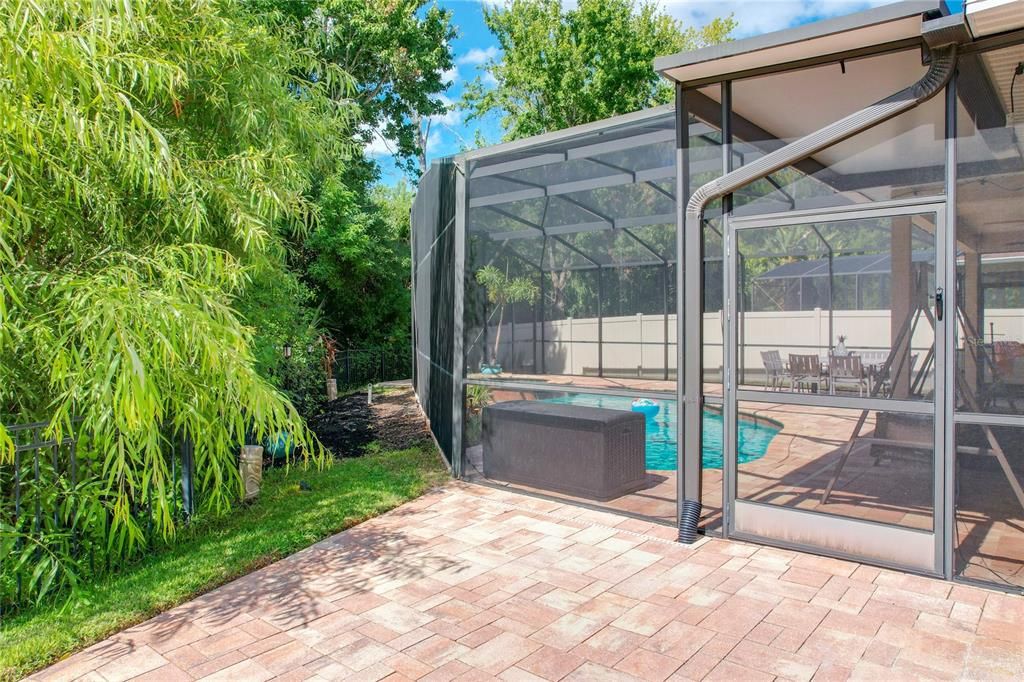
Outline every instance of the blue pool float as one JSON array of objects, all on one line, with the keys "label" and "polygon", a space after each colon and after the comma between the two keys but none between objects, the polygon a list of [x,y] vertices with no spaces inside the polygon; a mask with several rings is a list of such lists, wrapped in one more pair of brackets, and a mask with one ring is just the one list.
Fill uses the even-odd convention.
[{"label": "blue pool float", "polygon": [[660,412],[660,406],[658,402],[650,399],[643,398],[634,400],[633,399],[631,406],[632,411],[643,413],[646,419],[651,420]]}]

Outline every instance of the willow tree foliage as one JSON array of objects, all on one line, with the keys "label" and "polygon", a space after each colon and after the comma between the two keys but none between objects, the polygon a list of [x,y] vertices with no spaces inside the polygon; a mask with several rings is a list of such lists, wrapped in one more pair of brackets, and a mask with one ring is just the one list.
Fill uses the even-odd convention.
[{"label": "willow tree foliage", "polygon": [[[236,452],[248,433],[291,432],[315,458],[319,450],[291,404],[256,372],[252,346],[253,330],[242,323],[234,305],[254,266],[281,260],[283,236],[308,227],[315,213],[304,193],[313,177],[331,172],[352,136],[353,111],[342,97],[350,80],[342,71],[318,58],[286,22],[227,0],[6,0],[0,4],[0,423],[48,420],[53,434],[67,433],[74,417],[91,443],[80,455],[100,479],[97,495],[109,517],[108,543],[114,552],[129,553],[143,542],[142,529],[132,513],[144,504],[159,534],[173,533],[170,451],[184,435],[195,442],[196,474],[210,509],[224,509],[240,488]],[[13,460],[7,446],[0,469]]]},{"label": "willow tree foliage", "polygon": [[672,90],[652,69],[654,57],[726,41],[736,24],[732,17],[714,19],[703,27],[687,27],[662,12],[654,2],[631,0],[580,0],[573,9],[564,9],[561,0],[511,0],[505,4],[484,8],[484,21],[497,39],[502,54],[483,66],[495,83],[488,86],[481,76],[468,86],[463,97],[472,118],[492,113],[500,115],[506,139],[517,139],[623,114],[671,101]]}]

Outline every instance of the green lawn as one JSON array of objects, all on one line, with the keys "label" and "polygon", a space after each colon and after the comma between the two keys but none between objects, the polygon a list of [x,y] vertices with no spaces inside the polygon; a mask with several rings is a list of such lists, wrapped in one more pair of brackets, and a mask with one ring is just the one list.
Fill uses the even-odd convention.
[{"label": "green lawn", "polygon": [[[4,621],[0,634],[0,680],[16,679],[214,587],[306,547],[330,535],[390,509],[417,496],[448,478],[437,452],[430,444],[404,451],[373,453],[361,458],[336,461],[332,467],[322,472],[294,467],[266,472],[259,501],[223,517],[198,523],[184,533],[173,546],[123,571],[84,587],[71,599],[43,605]],[[312,491],[300,491],[299,481],[310,483]]]}]

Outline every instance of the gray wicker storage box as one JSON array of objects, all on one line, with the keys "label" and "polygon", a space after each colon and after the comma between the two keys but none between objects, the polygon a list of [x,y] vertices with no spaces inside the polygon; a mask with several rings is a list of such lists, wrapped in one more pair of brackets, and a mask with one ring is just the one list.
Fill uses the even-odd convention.
[{"label": "gray wicker storage box", "polygon": [[525,400],[500,403],[482,409],[484,477],[597,500],[608,500],[639,489],[645,485],[645,417],[635,412]]}]

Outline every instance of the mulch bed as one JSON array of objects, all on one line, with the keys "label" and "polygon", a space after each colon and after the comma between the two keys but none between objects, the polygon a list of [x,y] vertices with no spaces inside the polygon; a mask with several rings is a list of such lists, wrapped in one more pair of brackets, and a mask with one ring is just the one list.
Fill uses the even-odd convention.
[{"label": "mulch bed", "polygon": [[370,443],[376,442],[384,449],[392,450],[409,448],[431,438],[429,430],[411,387],[389,388],[386,393],[374,393],[373,406],[367,404],[367,393],[362,391],[328,402],[322,403],[314,413],[307,418],[307,424],[325,446],[337,457],[357,457],[363,454]]}]

